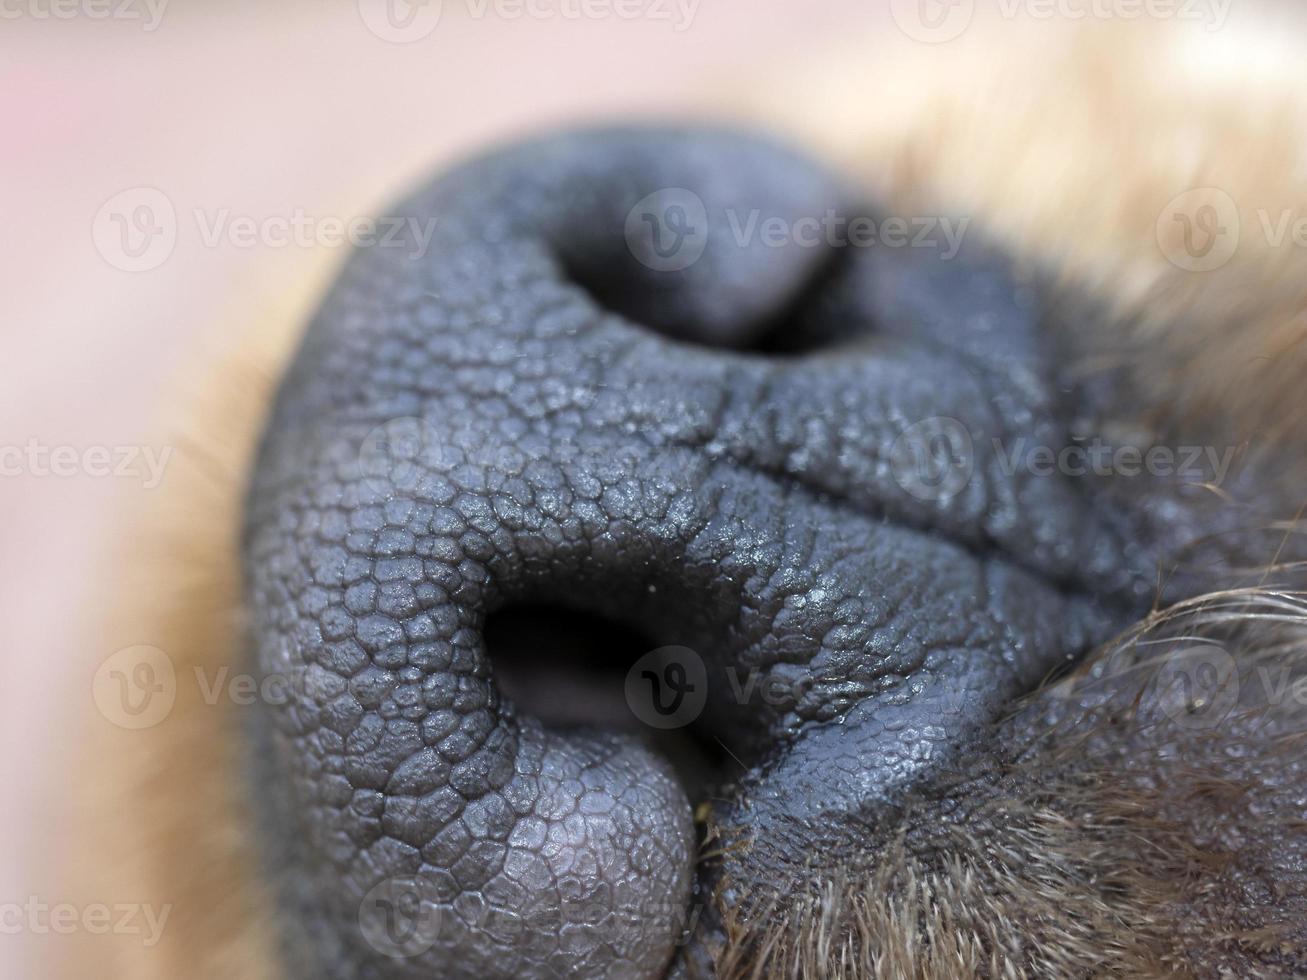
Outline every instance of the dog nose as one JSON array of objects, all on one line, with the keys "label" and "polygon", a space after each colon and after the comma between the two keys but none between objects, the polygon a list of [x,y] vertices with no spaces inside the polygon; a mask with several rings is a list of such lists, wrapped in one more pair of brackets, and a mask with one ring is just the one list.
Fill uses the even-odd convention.
[{"label": "dog nose", "polygon": [[[1028,291],[992,251],[872,245],[876,217],[823,168],[757,137],[706,130],[610,130],[545,139],[468,163],[401,205],[409,232],[356,253],[326,300],[281,387],[249,497],[245,557],[255,659],[261,671],[312,678],[288,704],[268,707],[264,794],[284,850],[279,882],[306,962],[344,976],[659,976],[672,958],[695,881],[690,801],[668,765],[626,735],[542,724],[503,696],[484,634],[487,617],[512,604],[541,604],[596,613],[695,652],[706,691],[692,722],[745,766],[737,786],[721,788],[720,818],[754,842],[735,867],[740,878],[803,859],[817,841],[852,833],[906,786],[925,779],[1017,693],[1106,633],[1140,596],[1119,531],[1072,486],[1003,467],[997,444],[1065,439]],[[358,917],[397,881],[413,882],[426,930],[397,957]]]}]

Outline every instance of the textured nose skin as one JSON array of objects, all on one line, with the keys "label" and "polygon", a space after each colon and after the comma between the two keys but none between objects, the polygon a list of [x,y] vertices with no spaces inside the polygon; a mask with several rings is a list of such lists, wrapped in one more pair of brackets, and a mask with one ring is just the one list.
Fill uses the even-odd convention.
[{"label": "textured nose skin", "polygon": [[[697,652],[708,684],[697,724],[747,767],[718,813],[756,843],[741,880],[843,835],[931,771],[1014,696],[1118,623],[1151,586],[1115,521],[1068,482],[1004,465],[998,446],[1065,442],[1027,291],[978,246],[946,258],[938,249],[836,248],[805,235],[762,235],[831,213],[854,218],[866,210],[823,169],[762,139],[707,130],[586,132],[517,146],[463,166],[401,205],[406,232],[353,255],[314,321],[281,389],[251,487],[244,551],[254,661],[263,674],[287,677],[291,697],[261,718],[258,794],[268,815],[271,873],[288,909],[288,962],[305,977],[660,977],[673,959],[692,893],[695,842],[690,803],[669,765],[630,737],[543,725],[501,696],[483,636],[487,616],[511,603],[548,603],[601,614]],[[902,465],[940,425],[965,442],[962,481],[922,481]],[[760,352],[778,332],[825,339],[783,355]]]}]

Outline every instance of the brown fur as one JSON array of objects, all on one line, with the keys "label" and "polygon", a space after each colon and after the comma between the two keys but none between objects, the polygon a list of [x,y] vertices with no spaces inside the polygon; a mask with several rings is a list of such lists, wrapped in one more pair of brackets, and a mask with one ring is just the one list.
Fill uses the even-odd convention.
[{"label": "brown fur", "polygon": [[[1158,978],[1220,976],[1293,977],[1307,971],[1307,872],[1301,838],[1307,824],[1300,797],[1307,783],[1307,685],[1297,698],[1288,694],[1292,682],[1307,675],[1307,601],[1301,596],[1249,590],[1197,600],[1157,615],[1089,661],[1075,676],[1041,693],[1003,726],[999,762],[972,759],[959,767],[959,780],[938,799],[919,801],[881,841],[868,831],[875,860],[867,869],[816,870],[789,893],[723,909],[727,938],[717,953],[721,980],[766,977],[1018,978],[1116,976]],[[1234,652],[1240,666],[1240,701],[1219,725],[1189,728],[1159,710],[1156,676],[1172,638],[1212,641]],[[1267,686],[1258,670],[1269,667],[1274,681]]]},{"label": "brown fur", "polygon": [[[800,128],[906,207],[944,204],[1112,303],[1148,355],[1136,368],[1160,396],[1174,396],[1186,415],[1236,418],[1242,426],[1278,425],[1301,417],[1307,255],[1251,244],[1213,274],[1184,273],[1167,264],[1155,244],[1154,220],[1167,199],[1190,186],[1216,184],[1246,208],[1291,206],[1301,199],[1302,65],[1248,53],[1264,69],[1260,80],[1237,78],[1183,56],[1194,37],[1177,29],[1159,37],[1120,29],[1030,40],[1008,35],[973,46],[913,49],[902,57],[865,62],[855,53],[818,66],[816,82],[790,90],[789,102],[817,121]],[[777,908],[764,895],[727,915],[730,942],[718,952],[722,976],[902,976],[1207,975],[1226,967],[1240,975],[1275,975],[1304,946],[1302,892],[1266,897],[1277,848],[1301,843],[1304,816],[1269,791],[1257,772],[1302,754],[1294,736],[1241,744],[1259,754],[1230,762],[1226,732],[1189,740],[1177,757],[1128,722],[1080,754],[1081,731],[1039,741],[971,800],[988,817],[933,841],[890,840],[876,865],[804,882],[799,899]],[[87,733],[89,778],[80,805],[87,822],[69,862],[79,895],[173,904],[160,946],[143,950],[135,937],[86,937],[65,975],[146,978],[273,978],[274,921],[260,889],[236,768],[240,707],[204,705],[191,668],[240,670],[235,535],[245,471],[275,374],[306,311],[305,292],[242,341],[241,355],[213,375],[176,457],[163,515],[126,535],[108,581],[129,565],[144,574],[122,584],[124,617],[103,628],[120,646],[143,641],[165,649],[177,666],[179,700],[166,722],[145,731],[119,731],[101,720]],[[1299,656],[1302,614],[1259,643]],[[1241,819],[1268,829],[1240,843]],[[1289,917],[1255,918],[1275,899]],[[1172,58],[1193,70],[1159,71]]]}]

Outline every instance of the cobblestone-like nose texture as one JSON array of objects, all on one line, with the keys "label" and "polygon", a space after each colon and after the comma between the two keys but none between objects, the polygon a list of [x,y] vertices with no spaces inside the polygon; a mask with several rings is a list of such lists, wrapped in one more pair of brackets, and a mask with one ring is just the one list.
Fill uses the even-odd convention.
[{"label": "cobblestone-like nose texture", "polygon": [[[1072,482],[1005,468],[997,445],[1064,443],[1029,296],[997,259],[970,243],[951,256],[937,228],[934,245],[843,247],[837,224],[867,213],[833,176],[784,149],[746,135],[673,129],[581,133],[518,146],[463,166],[388,213],[404,218],[352,257],[318,313],[278,396],[249,499],[244,555],[253,655],[262,675],[284,677],[289,694],[261,714],[257,792],[267,819],[270,873],[285,902],[291,970],[314,977],[658,977],[672,960],[695,878],[691,805],[670,766],[632,738],[588,730],[551,730],[501,697],[482,635],[488,613],[515,603],[547,603],[596,613],[693,648],[707,670],[707,703],[695,722],[748,768],[722,817],[782,858],[858,819],[929,770],[1011,697],[1078,652],[1115,617],[1101,611],[1141,596],[1130,550]],[[947,466],[930,466],[943,437]]]}]

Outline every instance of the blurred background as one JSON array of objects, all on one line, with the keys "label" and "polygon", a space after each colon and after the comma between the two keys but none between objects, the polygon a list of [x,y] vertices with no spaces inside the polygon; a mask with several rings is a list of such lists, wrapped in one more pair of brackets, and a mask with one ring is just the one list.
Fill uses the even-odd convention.
[{"label": "blurred background", "polygon": [[[108,548],[167,476],[170,430],[193,381],[251,325],[295,311],[347,252],[350,230],[428,172],[497,140],[584,119],[693,118],[729,115],[765,87],[773,104],[785,106],[787,72],[855,39],[869,59],[881,43],[947,45],[973,0],[322,0],[208,3],[202,0],[0,0],[0,194],[5,222],[0,248],[0,827],[0,906],[49,895],[45,875],[61,841],[60,787],[97,666],[119,645],[87,628],[117,569],[105,563]],[[25,978],[58,935],[11,929],[0,920],[0,976]],[[1224,31],[1255,15],[1253,6],[1236,0],[1179,0]],[[893,91],[852,93],[847,111],[893,111]],[[800,118],[813,109],[796,95],[788,113]]]}]

